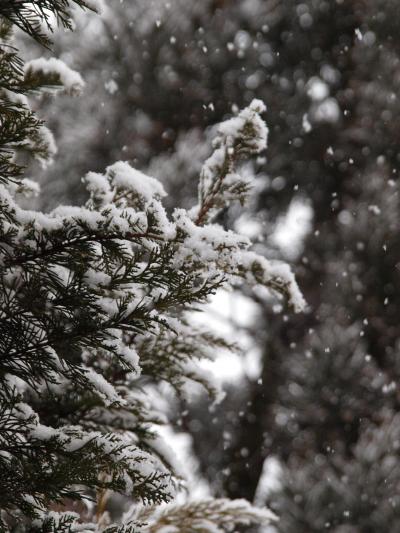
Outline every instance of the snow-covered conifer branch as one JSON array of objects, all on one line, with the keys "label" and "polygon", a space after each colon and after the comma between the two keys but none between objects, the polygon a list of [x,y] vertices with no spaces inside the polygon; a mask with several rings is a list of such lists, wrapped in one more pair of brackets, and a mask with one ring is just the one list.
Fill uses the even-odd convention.
[{"label": "snow-covered conifer branch", "polygon": [[[198,501],[192,501],[179,505],[172,504],[158,507],[140,508],[135,507],[125,515],[124,519],[136,525],[141,533],[160,533],[164,532],[177,533],[183,531],[195,531],[199,533],[223,533],[227,531],[232,531],[235,526],[244,525],[248,526],[253,524],[268,525],[274,522],[277,518],[271,511],[254,507],[246,500],[207,499]],[[111,527],[105,531],[111,533],[119,531]],[[134,527],[128,525],[126,530],[120,530],[129,532],[129,527]]]},{"label": "snow-covered conifer branch", "polygon": [[199,187],[199,204],[195,218],[196,224],[201,225],[213,219],[221,208],[236,200],[243,202],[250,185],[248,181],[237,173],[237,166],[241,159],[257,154],[266,149],[267,143],[268,129],[259,114],[266,111],[265,105],[260,100],[253,100],[249,107],[240,112],[238,116],[224,122],[219,126],[217,136],[213,141],[214,151],[205,163],[201,171]]},{"label": "snow-covered conifer branch", "polygon": [[[289,268],[275,265],[251,251],[250,240],[211,222],[221,209],[237,199],[242,202],[250,184],[238,174],[238,163],[266,148],[267,129],[259,114],[266,108],[257,100],[233,119],[221,124],[212,155],[206,162],[200,176],[199,205],[189,211],[177,208],[170,217],[162,203],[166,192],[160,182],[121,161],[107,167],[104,174],[89,172],[84,179],[90,196],[85,206],[60,206],[47,214],[20,207],[16,196],[36,189],[23,176],[23,169],[15,161],[21,150],[45,163],[56,151],[52,136],[30,110],[27,94],[41,85],[62,82],[72,93],[81,83],[81,78],[56,60],[38,60],[25,67],[5,41],[0,46],[8,50],[0,67],[0,236],[0,486],[0,527],[10,532],[16,523],[23,524],[23,531],[58,531],[102,530],[94,512],[91,521],[80,515],[54,513],[53,503],[64,506],[66,499],[82,501],[91,498],[96,491],[116,491],[138,502],[155,505],[173,500],[177,477],[157,441],[155,425],[162,422],[162,414],[153,408],[149,386],[166,380],[179,394],[187,381],[196,381],[217,396],[216,387],[196,365],[196,360],[209,357],[215,347],[232,348],[225,340],[189,326],[188,315],[224,284],[243,282],[262,285],[287,297],[298,311],[304,304]],[[242,502],[210,501],[152,510],[147,531],[159,531],[162,524],[185,520],[189,529],[222,531],[232,523],[265,522],[273,517]],[[1,3],[0,14],[44,43],[40,23],[49,24],[50,12],[68,27],[70,23],[68,0],[36,0]],[[2,34],[3,39],[12,37],[7,28]],[[89,6],[87,2],[76,0],[76,5]],[[123,524],[114,531],[129,531]]]},{"label": "snow-covered conifer branch", "polygon": [[43,58],[39,58],[30,61],[25,64],[24,73],[24,82],[29,90],[34,90],[35,87],[39,87],[42,93],[45,87],[57,89],[63,88],[66,93],[72,95],[79,95],[84,87],[84,82],[80,74],[67,66],[64,62],[59,59],[53,58],[47,59]]}]

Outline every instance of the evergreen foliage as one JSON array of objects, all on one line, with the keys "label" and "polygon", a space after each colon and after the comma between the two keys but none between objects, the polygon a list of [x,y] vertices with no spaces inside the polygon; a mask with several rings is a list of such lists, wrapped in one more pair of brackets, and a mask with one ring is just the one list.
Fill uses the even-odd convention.
[{"label": "evergreen foliage", "polygon": [[[55,203],[50,191],[63,192],[76,202],[79,177],[89,168],[103,168],[123,154],[149,173],[161,178],[172,195],[164,202],[190,204],[197,175],[208,149],[204,129],[230,112],[233,104],[241,108],[257,97],[268,104],[268,125],[273,138],[267,158],[257,159],[258,190],[244,219],[258,239],[257,251],[268,257],[284,257],[292,262],[312,312],[298,315],[276,314],[257,293],[245,292],[259,310],[249,335],[261,353],[261,372],[227,388],[227,397],[210,419],[206,399],[184,416],[183,426],[192,431],[195,451],[204,473],[217,495],[253,499],[263,481],[263,463],[273,455],[283,468],[282,488],[267,497],[281,519],[274,527],[278,532],[308,533],[313,530],[358,533],[400,530],[398,491],[400,471],[394,430],[398,412],[400,280],[398,266],[399,234],[399,161],[397,143],[399,135],[399,4],[398,0],[369,0],[331,3],[324,0],[169,0],[111,1],[99,28],[93,28],[88,16],[79,20],[87,35],[96,29],[100,37],[75,46],[64,32],[56,37],[60,48],[70,50],[69,60],[84,72],[90,98],[73,103],[67,98],[46,101],[40,110],[50,117],[62,141],[74,147],[74,162],[60,152],[59,167],[50,167],[43,201]],[[287,206],[306,205],[313,216],[297,247],[279,248],[274,240],[276,220],[286,219]],[[232,210],[223,212],[223,224],[236,226],[240,220]],[[71,118],[67,127],[57,119],[66,114]],[[97,48],[110,51],[107,62]],[[56,180],[60,168],[68,179]],[[86,118],[86,128],[81,128],[81,116]],[[89,118],[99,109],[102,117]]]},{"label": "evergreen foliage", "polygon": [[[153,408],[147,385],[166,381],[179,392],[186,380],[198,381],[213,393],[214,389],[193,361],[208,355],[225,341],[190,325],[190,310],[202,303],[223,284],[243,282],[263,286],[280,296],[285,296],[297,312],[305,306],[290,269],[285,264],[273,263],[249,250],[251,241],[213,222],[221,209],[236,200],[243,201],[250,184],[237,171],[239,163],[266,148],[267,130],[260,116],[266,107],[256,99],[236,117],[220,125],[212,153],[201,170],[198,204],[190,210],[176,209],[170,217],[161,203],[165,193],[161,183],[121,161],[109,166],[104,173],[89,172],[84,179],[90,197],[83,207],[59,206],[48,214],[21,208],[18,198],[38,193],[37,184],[24,177],[22,160],[32,156],[45,165],[56,151],[52,136],[30,109],[28,97],[44,90],[64,89],[74,92],[82,86],[81,77],[57,60],[38,60],[24,66],[12,44],[12,23],[43,44],[50,44],[41,26],[50,24],[51,15],[68,28],[72,26],[68,1],[37,1],[29,2],[4,2],[0,5],[1,27],[0,106],[2,128],[0,138],[1,177],[0,192],[0,305],[1,319],[0,356],[0,526],[3,531],[58,532],[101,530],[111,532],[160,531],[159,523],[175,524],[184,520],[183,531],[219,531],[234,523],[269,522],[274,515],[241,502],[209,501],[158,510],[158,505],[172,500],[179,483],[159,442],[154,425],[162,421]],[[117,525],[106,524],[104,501],[109,491],[123,494],[133,502],[152,506]],[[86,519],[81,506],[79,515],[68,510],[69,502],[97,501]],[[76,1],[77,6],[92,8],[92,3]]]}]

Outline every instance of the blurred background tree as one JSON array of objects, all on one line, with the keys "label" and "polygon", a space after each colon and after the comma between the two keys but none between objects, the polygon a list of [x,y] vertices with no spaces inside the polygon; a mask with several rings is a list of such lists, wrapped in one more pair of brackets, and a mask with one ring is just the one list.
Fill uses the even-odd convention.
[{"label": "blurred background tree", "polygon": [[[398,166],[400,58],[399,5],[396,0],[240,0],[153,0],[113,0],[101,19],[79,18],[87,39],[74,43],[74,35],[58,34],[59,50],[69,50],[63,58],[71,67],[86,73],[86,99],[42,100],[39,111],[47,118],[59,144],[66,147],[45,176],[46,208],[61,200],[77,203],[83,193],[76,176],[83,176],[88,169],[101,171],[115,159],[125,159],[163,180],[170,193],[169,205],[191,203],[201,162],[208,150],[202,130],[257,97],[267,103],[270,140],[267,160],[259,159],[256,165],[260,186],[252,199],[253,217],[242,218],[236,229],[259,236],[258,252],[291,261],[309,305],[309,312],[302,315],[278,315],[265,305],[265,295],[243,294],[257,309],[245,333],[257,349],[256,371],[246,368],[233,384],[226,383],[227,398],[215,411],[214,424],[209,426],[206,400],[200,399],[187,406],[187,415],[176,423],[194,436],[193,446],[202,474],[216,494],[268,502],[282,517],[275,530],[290,533],[333,531],[337,533],[363,533],[400,530],[400,477],[398,421],[399,401],[399,223]],[[279,467],[276,483],[271,483],[271,457]],[[222,219],[228,228],[234,217],[227,211]],[[58,116],[69,114],[69,124],[58,123]]]}]

